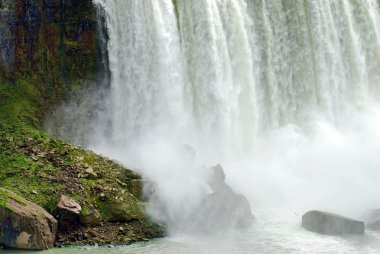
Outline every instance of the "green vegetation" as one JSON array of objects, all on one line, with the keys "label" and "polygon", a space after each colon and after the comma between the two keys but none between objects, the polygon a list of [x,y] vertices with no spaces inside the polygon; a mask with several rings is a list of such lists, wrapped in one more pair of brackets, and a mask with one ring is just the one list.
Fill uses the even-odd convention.
[{"label": "green vegetation", "polygon": [[76,199],[85,207],[91,206],[96,207],[105,220],[126,219],[138,219],[144,217],[138,200],[129,193],[133,182],[141,178],[131,171],[125,169],[116,163],[100,156],[90,151],[86,151],[79,147],[53,138],[40,130],[41,122],[41,114],[38,103],[39,93],[34,87],[24,82],[11,83],[1,83],[0,89],[0,186],[10,190],[40,205],[49,211],[54,207],[58,194],[65,194]]},{"label": "green vegetation", "polygon": [[[140,176],[112,161],[75,145],[66,143],[47,135],[42,129],[42,116],[50,106],[80,93],[85,86],[90,85],[105,71],[102,59],[102,52],[99,42],[96,11],[91,0],[81,1],[65,1],[65,5],[55,1],[47,9],[43,2],[26,3],[20,0],[5,2],[5,8],[1,9],[3,21],[0,26],[9,45],[10,59],[0,59],[0,187],[11,191],[43,207],[49,212],[55,206],[58,195],[64,194],[76,200],[83,208],[82,213],[89,221],[94,217],[99,221],[99,213],[102,217],[102,223],[96,231],[90,221],[85,230],[96,237],[88,236],[84,243],[107,243],[124,241],[119,232],[120,223],[133,221],[130,238],[135,241],[150,236],[163,236],[162,228],[149,221],[144,214],[140,201],[142,180]],[[74,229],[63,233],[58,241],[62,244],[72,243],[73,239],[82,239],[83,229],[79,227],[76,233]],[[0,206],[5,206],[10,197],[0,192]],[[10,36],[11,31],[18,31],[14,36]],[[98,237],[100,229],[105,231]],[[31,26],[34,29],[24,29]]]},{"label": "green vegetation", "polygon": [[23,206],[26,206],[26,204],[23,200],[16,196],[11,194],[10,192],[2,191],[4,190],[0,189],[0,206],[3,207],[8,208],[6,209],[12,210],[12,208],[7,205],[8,200],[11,199],[16,202]]}]

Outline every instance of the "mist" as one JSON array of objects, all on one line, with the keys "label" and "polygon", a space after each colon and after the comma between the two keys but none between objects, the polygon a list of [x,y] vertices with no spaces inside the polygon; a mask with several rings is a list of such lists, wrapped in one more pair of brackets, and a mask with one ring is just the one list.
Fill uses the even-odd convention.
[{"label": "mist", "polygon": [[[226,147],[224,153],[220,153],[221,148],[215,149],[215,154],[210,155],[213,145],[209,139],[207,143],[184,143],[189,139],[184,139],[171,133],[151,132],[143,139],[132,140],[129,146],[120,145],[108,141],[97,134],[92,138],[96,141],[88,147],[118,161],[128,168],[132,168],[142,174],[146,184],[144,190],[149,205],[147,211],[154,218],[168,225],[169,231],[174,235],[188,233],[189,218],[205,197],[212,192],[207,180],[210,176],[210,167],[220,163],[225,171],[227,184],[237,193],[247,197],[256,221],[276,220],[291,221],[298,226],[300,222],[300,218],[306,211],[316,209],[340,214],[359,219],[369,209],[375,208],[379,202],[380,157],[376,155],[380,148],[380,110],[378,106],[373,105],[355,114],[356,118],[348,119],[345,125],[340,127],[325,120],[320,116],[309,122],[302,125],[289,124],[282,127],[261,133],[252,149],[244,153],[234,153],[234,149]],[[189,145],[194,149],[194,155],[186,149]],[[196,136],[195,130],[192,136]]]},{"label": "mist", "polygon": [[[137,2],[133,0],[107,1],[97,0],[97,4],[104,10],[109,37],[107,45],[111,78],[107,93],[97,98],[106,106],[93,119],[83,119],[86,110],[98,110],[85,101],[91,98],[81,98],[83,107],[77,107],[67,104],[59,107],[78,112],[76,122],[90,122],[93,129],[85,133],[87,147],[118,161],[125,166],[142,174],[145,182],[144,192],[148,203],[147,211],[153,218],[166,224],[172,237],[202,234],[204,230],[190,226],[193,214],[212,191],[209,184],[210,167],[221,164],[226,177],[225,182],[234,192],[248,198],[255,221],[251,228],[255,234],[272,239],[278,234],[286,238],[294,235],[306,241],[312,237],[301,230],[301,217],[306,211],[318,209],[360,219],[366,210],[380,206],[380,155],[380,108],[378,104],[379,93],[380,11],[376,1],[366,0],[361,4],[351,1],[317,1],[286,3],[279,1],[251,1],[237,0],[177,1],[175,7],[170,0]],[[70,121],[64,121],[62,126],[71,125]]]}]

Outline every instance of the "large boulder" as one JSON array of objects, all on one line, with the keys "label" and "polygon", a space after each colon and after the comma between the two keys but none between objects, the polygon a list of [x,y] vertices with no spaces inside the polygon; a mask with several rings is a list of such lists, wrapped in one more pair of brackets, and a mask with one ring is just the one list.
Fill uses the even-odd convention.
[{"label": "large boulder", "polygon": [[380,230],[380,209],[375,209],[367,211],[363,217],[364,217],[364,220],[367,227],[373,230]]},{"label": "large boulder", "polygon": [[35,204],[26,200],[12,192],[2,188],[0,188],[0,245],[2,244],[8,247],[16,248],[20,249],[41,250],[52,248],[55,242],[55,237],[57,229],[57,222],[52,215],[51,215],[42,208]]},{"label": "large boulder", "polygon": [[302,225],[306,230],[321,234],[333,235],[350,234],[363,234],[365,230],[364,222],[355,220],[348,218],[335,214],[319,211],[314,210],[308,212],[302,216]]},{"label": "large boulder", "polygon": [[242,229],[250,227],[254,220],[250,205],[247,199],[243,196],[235,193],[225,182],[225,175],[222,166],[218,165],[211,168],[211,175],[208,182],[209,185],[214,192],[205,197],[198,208],[190,217],[189,221],[192,227],[196,230],[200,229],[204,232],[221,232],[233,229]]},{"label": "large boulder", "polygon": [[71,222],[76,220],[78,219],[82,209],[80,205],[73,199],[69,197],[64,195],[60,195],[58,199],[57,203],[52,212],[52,214],[57,220],[62,221],[67,221]]},{"label": "large boulder", "polygon": [[216,192],[209,195],[205,198],[197,210],[192,215],[189,221],[195,229],[200,229],[204,232],[221,232],[233,229],[242,229],[250,227],[252,225],[254,218],[252,214],[250,206],[247,200],[244,196],[235,194],[235,193],[228,191]]}]

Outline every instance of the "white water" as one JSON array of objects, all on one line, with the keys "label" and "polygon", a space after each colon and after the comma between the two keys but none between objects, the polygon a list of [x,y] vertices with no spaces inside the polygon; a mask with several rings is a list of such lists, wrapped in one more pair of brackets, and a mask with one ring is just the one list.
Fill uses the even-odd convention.
[{"label": "white water", "polygon": [[[182,225],[208,190],[204,180],[207,174],[201,165],[223,164],[229,184],[238,192],[247,196],[257,219],[253,229],[243,239],[239,237],[223,250],[227,253],[243,253],[251,250],[260,253],[379,253],[380,238],[378,233],[368,231],[364,237],[345,238],[320,236],[301,230],[300,216],[309,209],[321,209],[357,218],[367,209],[380,208],[380,156],[380,111],[378,105],[380,81],[380,12],[377,0],[321,0],[317,1],[243,0],[176,0],[175,9],[171,0],[94,0],[104,9],[110,38],[108,48],[111,76],[111,88],[107,116],[96,120],[96,130],[90,147],[141,171],[145,178],[158,182],[158,198],[149,211],[158,218],[168,223],[174,238],[182,234]],[[122,250],[127,251],[162,253],[223,252],[218,248],[188,240],[177,244],[169,240],[142,247]],[[182,144],[188,144],[195,148],[197,155],[194,164],[184,160],[180,151]],[[103,131],[112,134],[105,138]]]}]

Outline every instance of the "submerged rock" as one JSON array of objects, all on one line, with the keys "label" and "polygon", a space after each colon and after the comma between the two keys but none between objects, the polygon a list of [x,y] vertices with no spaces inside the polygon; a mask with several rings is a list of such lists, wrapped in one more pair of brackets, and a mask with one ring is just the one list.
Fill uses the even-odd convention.
[{"label": "submerged rock", "polygon": [[196,229],[200,229],[205,232],[219,232],[231,229],[243,229],[251,226],[254,219],[248,200],[244,196],[236,194],[225,182],[225,175],[222,166],[218,165],[212,168],[212,174],[209,180],[209,185],[214,192],[206,196],[197,210],[192,215],[190,219],[192,226]]},{"label": "submerged rock", "polygon": [[364,222],[355,220],[348,218],[335,214],[319,211],[313,211],[308,212],[302,216],[302,225],[306,230],[321,234],[333,235],[350,234],[363,234],[365,230]]},{"label": "submerged rock", "polygon": [[59,198],[57,203],[55,207],[52,212],[52,214],[57,220],[70,221],[74,221],[79,218],[82,209],[80,205],[73,199],[62,194]]},{"label": "submerged rock", "polygon": [[374,230],[380,230],[380,209],[375,209],[367,211],[363,217],[364,217],[364,220],[367,227]]},{"label": "submerged rock", "polygon": [[30,202],[10,191],[0,188],[0,244],[13,248],[36,250],[41,250],[51,248],[54,246],[56,232],[57,230],[57,222],[52,215],[51,215],[42,208],[31,202]]}]

